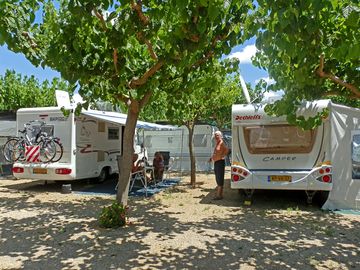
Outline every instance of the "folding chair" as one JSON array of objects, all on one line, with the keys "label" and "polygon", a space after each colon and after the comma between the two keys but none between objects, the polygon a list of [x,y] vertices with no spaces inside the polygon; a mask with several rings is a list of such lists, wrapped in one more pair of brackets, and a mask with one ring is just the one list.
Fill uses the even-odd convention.
[{"label": "folding chair", "polygon": [[170,157],[170,152],[168,151],[160,151],[164,159],[164,176],[162,181],[163,181],[165,177],[165,179],[169,179],[170,177],[170,173],[172,166],[174,162],[174,158],[172,157]]},{"label": "folding chair", "polygon": [[[147,181],[144,170],[139,170],[141,171],[138,171],[131,173],[130,177],[129,192],[130,193],[135,184],[135,182],[140,182],[143,187],[144,187],[145,191],[145,195],[147,198]],[[115,188],[116,191],[118,188],[118,182]]]},{"label": "folding chair", "polygon": [[136,181],[137,182],[141,183],[141,186],[144,187],[145,191],[145,196],[147,196],[147,180],[146,175],[144,170],[139,170],[141,171],[138,171],[131,173],[130,178],[130,183],[129,192],[131,192],[133,187],[134,187]]}]

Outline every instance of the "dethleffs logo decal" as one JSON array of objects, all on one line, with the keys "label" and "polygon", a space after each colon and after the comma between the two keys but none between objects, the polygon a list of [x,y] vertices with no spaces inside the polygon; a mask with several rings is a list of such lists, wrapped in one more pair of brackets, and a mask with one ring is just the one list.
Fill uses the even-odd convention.
[{"label": "dethleffs logo decal", "polygon": [[236,115],[235,117],[235,121],[250,120],[257,120],[261,119],[261,116],[259,115]]}]

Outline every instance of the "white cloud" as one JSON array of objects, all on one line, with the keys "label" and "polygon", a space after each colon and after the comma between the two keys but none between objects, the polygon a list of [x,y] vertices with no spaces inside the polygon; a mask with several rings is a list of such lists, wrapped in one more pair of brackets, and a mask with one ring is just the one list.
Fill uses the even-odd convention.
[{"label": "white cloud", "polygon": [[268,85],[276,83],[275,82],[275,80],[269,77],[265,77],[255,80],[255,84],[257,84],[261,79],[265,80],[265,81]]},{"label": "white cloud", "polygon": [[242,64],[247,63],[251,63],[251,57],[254,56],[257,50],[255,44],[251,45],[249,45],[245,47],[242,51],[233,53],[229,55],[229,58],[235,58],[239,59],[240,63]]}]

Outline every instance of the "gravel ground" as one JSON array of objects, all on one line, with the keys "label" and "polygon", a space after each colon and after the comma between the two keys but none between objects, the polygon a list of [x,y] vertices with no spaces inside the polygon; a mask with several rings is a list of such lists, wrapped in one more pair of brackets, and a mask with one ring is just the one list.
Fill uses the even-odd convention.
[{"label": "gravel ground", "polygon": [[55,183],[44,185],[42,181],[14,180],[0,179],[0,269],[183,269],[360,269],[360,215],[342,215],[320,210],[319,205],[306,206],[306,198],[302,192],[255,192],[251,206],[244,206],[244,197],[235,190],[230,189],[228,179],[225,188],[225,198],[220,201],[213,201],[215,182],[213,174],[197,174],[197,186],[194,190],[188,185],[189,177],[185,175],[179,185],[168,189],[150,198],[130,198],[129,203],[131,209],[130,218],[132,224],[118,229],[104,229],[99,227],[97,219],[102,207],[108,205],[114,200],[114,196],[98,195],[61,194],[61,184]]}]

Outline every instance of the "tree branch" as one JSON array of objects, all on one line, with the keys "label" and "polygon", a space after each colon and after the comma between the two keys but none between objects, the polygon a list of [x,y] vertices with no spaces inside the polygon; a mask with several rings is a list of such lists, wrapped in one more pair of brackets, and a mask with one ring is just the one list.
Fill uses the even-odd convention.
[{"label": "tree branch", "polygon": [[316,71],[316,73],[319,77],[329,79],[334,82],[346,88],[352,92],[356,97],[360,98],[360,90],[358,89],[353,85],[346,82],[342,80],[336,76],[330,73],[326,73],[324,70],[324,54],[321,54],[320,57],[320,62],[319,66]]},{"label": "tree branch", "polygon": [[150,90],[148,90],[145,94],[144,96],[139,103],[140,108],[143,108],[149,101],[152,95],[152,91]]},{"label": "tree branch", "polygon": [[209,59],[213,57],[215,53],[215,51],[214,53],[215,47],[218,41],[221,41],[225,39],[227,35],[228,34],[222,34],[224,35],[219,35],[215,37],[211,44],[211,46],[210,50],[206,53],[204,57],[200,59],[191,66],[195,68],[206,62]]},{"label": "tree branch", "polygon": [[106,31],[107,30],[106,23],[103,16],[99,11],[94,8],[93,11],[96,17],[99,18],[101,25],[104,31]]},{"label": "tree branch", "polygon": [[114,98],[123,102],[126,104],[128,104],[130,99],[131,98],[123,94],[119,93],[117,94],[116,95],[115,93]]},{"label": "tree branch", "polygon": [[116,74],[118,74],[117,64],[118,62],[118,53],[117,48],[114,48],[113,51],[113,58],[114,66]]},{"label": "tree branch", "polygon": [[137,14],[140,20],[143,24],[143,25],[147,25],[149,22],[149,18],[147,16],[146,17],[142,11],[142,1],[140,0],[138,0],[136,4],[134,1],[131,1],[131,8],[136,11]]},{"label": "tree branch", "polygon": [[153,47],[149,40],[147,40],[144,36],[142,32],[137,32],[136,36],[138,40],[138,41],[143,42],[147,45],[147,48],[152,59],[156,61],[157,59],[158,61],[158,58],[154,50],[153,51]]},{"label": "tree branch", "polygon": [[152,76],[164,65],[164,61],[162,60],[159,61],[147,71],[145,73],[141,78],[134,78],[130,81],[129,86],[131,88],[137,88],[141,86],[146,83],[148,79]]}]

